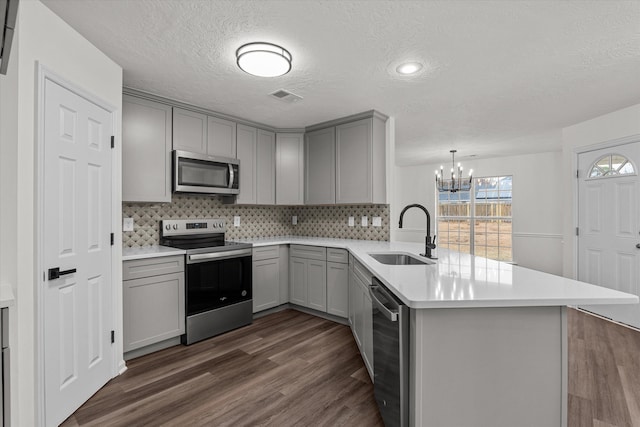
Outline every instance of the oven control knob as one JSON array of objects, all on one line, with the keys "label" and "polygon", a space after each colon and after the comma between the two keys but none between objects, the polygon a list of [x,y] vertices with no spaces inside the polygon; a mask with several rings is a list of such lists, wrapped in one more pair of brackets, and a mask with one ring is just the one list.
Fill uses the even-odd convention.
[{"label": "oven control knob", "polygon": [[216,223],[212,223],[212,227],[215,228],[219,227],[218,226],[218,224]]},{"label": "oven control knob", "polygon": [[170,230],[171,226],[168,224],[166,224],[165,227],[166,230]]},{"label": "oven control knob", "polygon": [[177,230],[178,228],[178,224],[174,224],[173,227],[174,230]]}]

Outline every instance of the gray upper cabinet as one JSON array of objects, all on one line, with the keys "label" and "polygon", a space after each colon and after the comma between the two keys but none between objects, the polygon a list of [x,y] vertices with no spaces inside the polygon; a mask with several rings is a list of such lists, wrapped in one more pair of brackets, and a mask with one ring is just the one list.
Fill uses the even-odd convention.
[{"label": "gray upper cabinet", "polygon": [[336,195],[335,168],[336,164],[335,149],[335,127],[329,128],[307,133],[305,136],[305,145],[304,149],[305,161],[304,165],[305,175],[305,204],[335,204],[336,200]]},{"label": "gray upper cabinet", "polygon": [[236,200],[236,204],[258,204],[273,205],[275,201],[275,134],[270,132],[243,125],[237,125],[237,157],[240,161],[240,176],[239,180],[240,192]]},{"label": "gray upper cabinet", "polygon": [[207,137],[207,154],[213,156],[219,156],[223,157],[236,158],[236,123],[232,121],[221,119],[216,117],[208,116]]},{"label": "gray upper cabinet", "polygon": [[276,205],[302,205],[304,201],[304,141],[303,134],[297,133],[276,133]]},{"label": "gray upper cabinet", "polygon": [[385,146],[386,136],[385,121],[375,115],[374,117],[360,120],[336,126],[336,203],[342,204],[357,203],[386,203],[386,175]]},{"label": "gray upper cabinet", "polygon": [[180,150],[203,154],[207,154],[207,124],[208,120],[206,115],[195,112],[173,107],[173,149]]},{"label": "gray upper cabinet", "polygon": [[122,140],[122,166],[123,202],[171,202],[171,154],[172,122],[172,108],[167,105],[142,99],[127,95],[123,95]]},{"label": "gray upper cabinet", "polygon": [[256,157],[257,129],[243,125],[237,125],[237,157],[240,161],[240,171],[239,184],[240,192],[236,199],[236,203],[241,204],[256,204],[257,199],[256,194]]},{"label": "gray upper cabinet", "polygon": [[275,158],[276,154],[275,133],[262,130],[258,130],[257,139],[256,162],[256,203],[262,205],[271,205],[275,204],[276,181],[276,162]]}]

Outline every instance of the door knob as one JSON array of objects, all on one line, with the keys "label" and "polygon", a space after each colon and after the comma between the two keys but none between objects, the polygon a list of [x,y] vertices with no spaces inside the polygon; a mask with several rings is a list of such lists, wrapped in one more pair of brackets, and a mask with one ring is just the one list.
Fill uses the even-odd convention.
[{"label": "door knob", "polygon": [[640,243],[638,243],[637,245],[636,243],[636,248],[640,249]]}]

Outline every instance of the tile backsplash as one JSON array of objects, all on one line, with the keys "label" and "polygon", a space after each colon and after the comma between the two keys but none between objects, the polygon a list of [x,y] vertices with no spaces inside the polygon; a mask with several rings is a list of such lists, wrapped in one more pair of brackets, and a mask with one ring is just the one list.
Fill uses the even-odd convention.
[{"label": "tile backsplash", "polygon": [[[224,218],[227,226],[226,238],[232,240],[284,236],[305,236],[388,241],[389,237],[389,205],[293,206],[256,206],[224,204],[221,198],[216,196],[173,195],[171,203],[123,203],[123,217],[134,218],[134,232],[123,232],[123,246],[128,247],[138,247],[159,244],[159,221],[166,219]],[[373,216],[381,217],[382,227],[372,227]],[[233,216],[240,216],[241,222],[239,227],[233,227]],[[361,216],[367,216],[369,224],[365,227],[361,226]],[[348,226],[348,216],[353,216],[356,221],[353,227]],[[292,216],[297,216],[297,225],[292,225]]]}]

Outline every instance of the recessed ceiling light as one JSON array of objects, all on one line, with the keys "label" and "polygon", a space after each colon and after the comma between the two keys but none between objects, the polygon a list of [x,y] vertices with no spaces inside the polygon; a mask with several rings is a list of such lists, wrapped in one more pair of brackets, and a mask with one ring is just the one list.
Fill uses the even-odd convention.
[{"label": "recessed ceiling light", "polygon": [[399,74],[406,75],[411,75],[416,73],[421,70],[424,66],[420,63],[416,62],[407,62],[409,63],[404,63],[400,65],[396,68],[396,70]]},{"label": "recessed ceiling light", "polygon": [[292,58],[291,54],[285,49],[275,44],[264,42],[255,42],[246,44],[237,49],[236,53],[237,63],[240,69],[252,75],[262,77],[275,77],[283,75],[290,71]]}]

